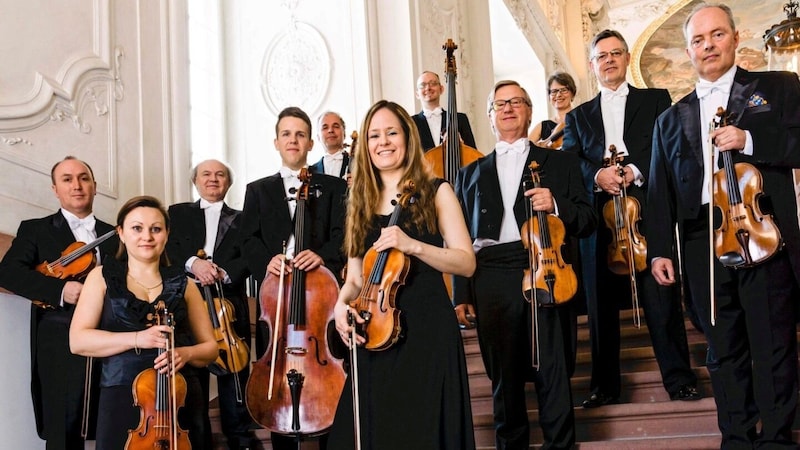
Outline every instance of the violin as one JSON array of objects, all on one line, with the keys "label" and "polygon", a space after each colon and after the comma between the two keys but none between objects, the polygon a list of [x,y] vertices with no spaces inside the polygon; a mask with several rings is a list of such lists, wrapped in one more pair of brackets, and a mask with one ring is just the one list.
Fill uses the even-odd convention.
[{"label": "violin", "polygon": [[[239,372],[249,364],[250,350],[248,345],[236,332],[232,325],[236,319],[234,306],[230,301],[224,298],[221,284],[218,280],[215,286],[218,296],[213,296],[210,286],[203,286],[202,290],[212,324],[215,339],[218,345],[218,358],[207,367],[212,374],[219,376]],[[241,399],[241,389],[238,377],[234,377],[236,385],[237,399]],[[208,259],[205,251],[201,248],[196,254],[201,259]]]},{"label": "violin", "polygon": [[[529,254],[529,268],[524,270],[523,287],[523,293],[528,301],[536,300],[538,305],[556,305],[569,301],[577,293],[577,278],[572,266],[564,261],[560,250],[565,243],[566,233],[563,222],[557,216],[541,211],[533,211],[532,199],[526,203],[527,219],[520,231],[522,242]],[[529,166],[531,178],[530,185],[525,187],[526,190],[541,187],[539,174],[540,166],[534,160]]]},{"label": "violin", "polygon": [[[627,189],[623,182],[620,186],[620,195],[616,195],[603,206],[603,216],[606,226],[611,230],[612,239],[608,246],[607,255],[608,270],[618,275],[626,275],[630,277],[634,327],[640,328],[641,324],[636,273],[644,271],[647,267],[647,245],[644,236],[639,232],[637,223],[641,220],[641,205],[637,199],[627,195]],[[618,175],[624,179],[625,175],[622,163],[625,155],[619,155],[616,145],[609,145],[610,157],[604,159],[604,167],[614,166]]]},{"label": "violin", "polygon": [[85,278],[88,274],[96,265],[96,255],[92,250],[116,234],[116,230],[112,230],[91,242],[87,244],[82,242],[73,242],[62,252],[60,257],[51,263],[46,260],[35,267],[36,270],[44,275],[60,279],[76,280]]},{"label": "violin", "polygon": [[[160,372],[153,368],[148,368],[137,374],[132,386],[134,405],[141,408],[140,422],[136,430],[129,430],[124,450],[190,450],[191,446],[188,436],[188,432],[179,426],[177,410],[184,405],[187,388],[185,378],[179,372],[172,375]],[[154,325],[167,325],[174,328],[173,317],[162,300],[157,303],[154,314],[148,314],[148,320],[155,321]],[[158,348],[158,356],[167,351],[174,351],[174,341],[171,334],[165,334],[168,340],[167,349]]]},{"label": "violin", "polygon": [[[339,285],[334,275],[323,265],[309,271],[294,268],[290,274],[285,274],[285,258],[279,276],[267,273],[259,294],[261,316],[259,322],[268,326],[272,337],[265,353],[253,366],[246,390],[248,410],[255,421],[272,432],[297,437],[320,434],[331,426],[345,378],[345,374],[340,361],[331,355],[327,339],[327,324],[333,320],[333,310],[338,297]],[[305,228],[307,223],[307,202],[312,194],[317,197],[319,190],[310,186],[311,175],[304,167],[298,176],[302,183],[296,193],[295,226],[294,230],[296,255],[307,248]]]},{"label": "violin", "polygon": [[453,183],[460,168],[480,158],[484,155],[476,149],[462,143],[459,136],[456,90],[456,80],[457,72],[454,51],[458,48],[452,39],[448,39],[442,48],[446,52],[445,65],[445,78],[447,82],[448,103],[446,116],[446,136],[442,144],[426,152],[424,156],[430,165],[434,175]]},{"label": "violin", "polygon": [[[368,350],[378,351],[385,350],[397,343],[402,336],[401,312],[396,306],[395,301],[398,289],[404,284],[410,268],[410,258],[399,250],[393,248],[377,252],[371,247],[363,257],[363,283],[359,295],[350,304],[365,321],[362,325],[362,330],[366,340],[364,347]],[[397,225],[402,210],[416,201],[415,195],[416,187],[412,181],[407,180],[404,184],[398,201],[394,201],[394,208],[389,220],[388,226]]]},{"label": "violin", "polygon": [[[783,247],[783,240],[771,214],[764,214],[760,209],[759,200],[763,193],[763,179],[760,171],[751,164],[742,162],[733,164],[732,151],[719,152],[723,168],[713,174],[713,208],[718,211],[722,219],[719,227],[714,229],[713,238],[714,254],[725,267],[740,268],[752,267],[767,260],[778,252]],[[720,107],[712,124],[713,128],[728,126],[728,117],[724,109]]]},{"label": "violin", "polygon": [[354,130],[351,134],[351,142],[348,146],[345,142],[344,147],[349,147],[350,149],[349,156],[347,160],[346,165],[344,168],[345,178],[348,184],[348,188],[350,187],[351,181],[350,182],[351,177],[352,167],[355,155],[355,150],[357,143],[358,136],[358,132]]},{"label": "violin", "polygon": [[556,125],[549,136],[545,139],[539,139],[536,143],[537,146],[558,150],[562,149],[565,124],[565,122],[561,122]]}]

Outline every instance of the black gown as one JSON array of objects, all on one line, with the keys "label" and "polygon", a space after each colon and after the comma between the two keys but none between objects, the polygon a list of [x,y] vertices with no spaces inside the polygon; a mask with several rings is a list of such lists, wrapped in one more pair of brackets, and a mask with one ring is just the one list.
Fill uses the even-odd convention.
[{"label": "black gown", "polygon": [[[456,316],[447,294],[441,273],[418,259],[412,257],[410,270],[405,285],[400,287],[395,304],[402,312],[405,337],[387,351],[368,351],[359,347],[358,356],[362,445],[362,450],[471,450],[475,448],[465,356]],[[348,377],[342,393],[328,442],[328,450],[350,450],[354,448],[353,413],[350,378]],[[388,224],[389,216],[377,216],[373,221],[373,230],[366,235],[366,249],[379,237],[380,229]],[[410,237],[441,247],[443,242],[440,234],[417,234],[406,226],[401,226]]]},{"label": "black gown", "polygon": [[[99,329],[116,332],[141,331],[154,321],[147,316],[154,312],[157,302],[163,300],[169,312],[173,314],[175,326],[175,346],[192,345],[193,339],[188,318],[188,312],[184,296],[188,279],[180,266],[162,267],[161,272],[163,284],[162,293],[151,303],[136,298],[128,289],[126,282],[127,268],[125,263],[108,257],[103,266],[103,274],[107,287]],[[99,399],[96,450],[123,449],[128,436],[128,430],[138,428],[141,410],[133,405],[132,384],[135,378],[142,370],[153,367],[153,362],[157,355],[157,349],[140,349],[139,354],[132,349],[100,360],[102,365]],[[183,408],[179,410],[179,424],[190,431],[189,435],[193,449],[202,447],[207,444],[193,440],[192,425],[196,420],[192,415],[193,403],[202,399],[195,368],[186,366],[180,370],[187,382],[187,397]]]}]

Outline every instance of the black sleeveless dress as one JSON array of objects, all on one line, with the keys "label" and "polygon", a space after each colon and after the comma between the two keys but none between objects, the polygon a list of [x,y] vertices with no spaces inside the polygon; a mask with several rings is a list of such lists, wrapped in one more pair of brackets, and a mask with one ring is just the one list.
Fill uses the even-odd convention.
[{"label": "black sleeveless dress", "polygon": [[[193,339],[188,318],[188,312],[184,297],[187,279],[180,266],[162,267],[161,272],[163,285],[161,294],[151,303],[138,299],[128,290],[126,282],[127,268],[125,263],[109,258],[105,263],[102,270],[107,287],[99,329],[116,332],[142,331],[153,321],[147,316],[155,311],[156,304],[163,300],[169,312],[174,316],[176,346],[192,345]],[[141,349],[138,355],[133,349],[101,359],[102,371],[100,382],[96,450],[115,449],[123,449],[130,429],[135,429],[139,426],[140,409],[133,404],[132,384],[135,378],[142,370],[153,367],[153,362],[157,355],[157,349]],[[187,395],[186,406],[179,411],[179,424],[185,423],[184,412],[198,394],[193,386],[197,386],[194,371],[187,366],[181,370],[187,380]]]},{"label": "black sleeveless dress", "polygon": [[[388,350],[372,352],[359,347],[358,356],[362,445],[362,450],[471,450],[475,448],[465,356],[459,327],[440,272],[412,256],[410,270],[405,285],[400,287],[395,304],[402,312],[405,337]],[[348,377],[342,393],[328,442],[328,450],[350,450],[354,449],[353,414],[350,378]],[[401,219],[401,226],[408,235],[421,241],[441,247],[443,242],[440,234],[417,233]],[[369,248],[389,221],[389,216],[376,216],[366,240],[364,248]]]}]

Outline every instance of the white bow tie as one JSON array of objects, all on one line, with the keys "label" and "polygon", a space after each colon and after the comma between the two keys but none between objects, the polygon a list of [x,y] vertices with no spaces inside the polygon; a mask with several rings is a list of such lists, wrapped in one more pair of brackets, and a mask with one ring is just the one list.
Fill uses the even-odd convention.
[{"label": "white bow tie", "polygon": [[279,171],[280,172],[281,178],[298,178],[298,176],[300,172],[300,170],[292,170],[287,167],[283,166],[282,166]]},{"label": "white bow tie", "polygon": [[528,148],[527,143],[527,139],[523,138],[517,140],[513,143],[509,143],[502,141],[496,142],[495,150],[499,156],[512,151],[516,153],[521,154]]},{"label": "white bow tie", "polygon": [[339,152],[335,154],[328,154],[324,155],[325,162],[326,161],[341,161],[343,160],[343,156],[342,152]]},{"label": "white bow tie", "polygon": [[722,77],[713,82],[700,79],[696,85],[696,91],[698,98],[704,98],[715,90],[717,90],[727,95],[730,91],[732,81],[726,77]]},{"label": "white bow tie", "polygon": [[443,112],[441,108],[436,108],[436,109],[429,111],[424,111],[424,113],[425,117],[429,118],[434,117],[439,117],[441,116]]},{"label": "white bow tie", "polygon": [[73,231],[81,227],[87,230],[94,230],[95,225],[96,221],[94,215],[90,215],[82,219],[76,218],[67,218],[70,227]]},{"label": "white bow tie", "polygon": [[600,88],[601,94],[601,99],[604,100],[609,101],[614,98],[623,98],[627,97],[629,93],[629,89],[627,84],[622,84],[616,91],[606,88],[602,87]]},{"label": "white bow tie", "polygon": [[200,199],[200,205],[201,209],[209,209],[213,210],[222,211],[221,210],[223,203],[224,202],[220,201],[212,203],[204,199]]}]

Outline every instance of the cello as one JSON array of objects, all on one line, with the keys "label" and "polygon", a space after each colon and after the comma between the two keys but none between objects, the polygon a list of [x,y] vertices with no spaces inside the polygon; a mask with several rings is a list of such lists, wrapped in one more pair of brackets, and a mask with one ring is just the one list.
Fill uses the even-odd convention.
[{"label": "cello", "polygon": [[[167,373],[162,373],[151,367],[140,372],[134,380],[132,386],[134,405],[141,408],[139,426],[134,430],[129,430],[124,450],[190,450],[191,446],[187,431],[179,428],[177,410],[184,405],[187,389],[186,381],[182,374],[174,372],[174,367],[170,367],[171,376]],[[149,320],[154,321],[154,325],[163,325],[174,326],[172,315],[162,300],[156,304],[155,312],[148,315]],[[173,336],[165,334],[168,349],[158,348],[158,356],[168,351],[174,351],[174,341]]]},{"label": "cello", "polygon": [[[527,219],[520,229],[520,233],[523,245],[528,251],[529,267],[524,270],[522,288],[523,296],[531,305],[531,314],[532,334],[531,338],[532,366],[538,370],[540,353],[538,342],[538,307],[559,305],[572,299],[577,292],[577,277],[571,265],[564,261],[561,252],[566,236],[566,232],[563,222],[557,217],[544,211],[534,211],[532,196],[526,203]],[[529,166],[531,180],[525,182],[525,190],[541,187],[539,171],[540,167],[536,161],[532,161]]]},{"label": "cello", "polygon": [[[395,300],[398,289],[404,284],[410,268],[410,258],[399,250],[393,248],[377,252],[371,247],[363,257],[363,283],[359,295],[350,304],[365,321],[361,328],[366,339],[364,346],[367,350],[379,351],[389,349],[402,338],[401,311],[396,307]],[[394,208],[386,227],[397,226],[402,209],[415,202],[415,184],[408,179],[404,184],[398,201],[394,201]]]},{"label": "cello", "polygon": [[[324,432],[331,426],[345,378],[341,362],[331,355],[327,341],[327,324],[333,319],[333,310],[338,297],[339,285],[334,275],[323,265],[307,272],[294,267],[291,273],[284,275],[283,265],[279,276],[268,273],[260,289],[259,298],[261,315],[258,319],[270,327],[272,337],[264,355],[254,363],[246,389],[247,407],[254,420],[271,431],[299,439],[303,436],[313,436]],[[296,191],[295,228],[295,255],[307,248],[304,231],[307,224],[307,203],[311,192],[318,196],[318,189],[310,186],[311,176],[304,167],[298,176],[302,183]]]},{"label": "cello", "polygon": [[[607,259],[609,270],[613,273],[619,275],[629,275],[630,282],[634,327],[641,328],[641,319],[636,278],[636,273],[644,271],[647,267],[647,246],[645,238],[638,230],[637,224],[641,219],[640,213],[641,205],[637,199],[627,195],[627,189],[623,182],[620,186],[620,195],[615,195],[603,206],[603,215],[606,226],[611,230],[612,239],[608,246]],[[609,145],[610,157],[604,159],[604,167],[614,166],[618,176],[624,178],[623,155],[619,155],[615,145]]]}]

